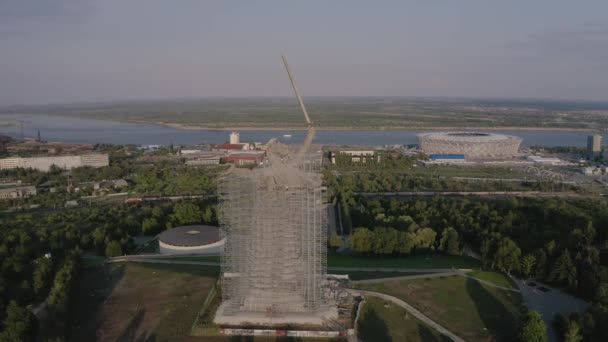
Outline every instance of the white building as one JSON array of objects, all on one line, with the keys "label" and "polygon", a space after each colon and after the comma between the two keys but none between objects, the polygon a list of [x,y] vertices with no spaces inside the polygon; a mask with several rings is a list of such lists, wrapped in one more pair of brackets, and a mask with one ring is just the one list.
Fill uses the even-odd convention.
[{"label": "white building", "polygon": [[22,158],[18,157],[0,159],[0,170],[19,168],[30,168],[43,171],[49,171],[52,165],[54,165],[62,169],[71,169],[79,167],[88,166],[96,168],[110,165],[109,164],[109,158],[108,154],[88,154],[84,155],[58,156]]},{"label": "white building", "polygon": [[229,143],[232,144],[239,144],[240,142],[240,134],[237,132],[231,132],[229,139]]},{"label": "white building", "polygon": [[33,195],[36,195],[36,188],[33,186],[24,186],[20,187],[16,187],[0,189],[0,199],[15,199],[26,198]]},{"label": "white building", "polygon": [[[345,155],[350,156],[352,161],[355,162],[360,162],[363,161],[364,163],[367,157],[372,157],[376,154],[374,150],[341,150],[343,151],[339,151],[333,152],[331,154],[331,160],[332,164],[336,164],[336,156],[339,155]],[[379,157],[378,155],[378,160],[376,161],[379,161]]]},{"label": "white building", "polygon": [[563,166],[567,165],[571,165],[571,163],[566,162],[558,158],[552,157],[546,157],[531,155],[533,156],[528,156],[527,159],[535,163],[535,164],[544,165],[555,165],[553,166],[559,165]]}]

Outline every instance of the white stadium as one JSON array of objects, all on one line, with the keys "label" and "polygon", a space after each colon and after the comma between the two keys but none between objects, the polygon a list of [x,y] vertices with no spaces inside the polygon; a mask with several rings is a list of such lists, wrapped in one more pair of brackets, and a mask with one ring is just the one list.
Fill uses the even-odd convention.
[{"label": "white stadium", "polygon": [[471,132],[430,132],[418,134],[417,136],[421,150],[426,154],[430,155],[435,154],[458,154],[463,155],[468,158],[499,158],[512,157],[517,155],[522,139],[518,137],[514,136],[500,134]]}]

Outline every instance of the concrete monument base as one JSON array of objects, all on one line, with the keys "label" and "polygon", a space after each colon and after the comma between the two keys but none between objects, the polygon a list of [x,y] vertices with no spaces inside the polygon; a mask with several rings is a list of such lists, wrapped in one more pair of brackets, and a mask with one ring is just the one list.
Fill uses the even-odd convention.
[{"label": "concrete monument base", "polygon": [[312,326],[310,325],[325,326],[330,321],[338,319],[338,312],[337,307],[331,307],[324,311],[312,313],[276,313],[272,315],[260,312],[240,312],[236,314],[225,314],[226,302],[223,302],[217,310],[214,319],[214,323],[219,325],[236,326],[271,326],[298,325]]}]

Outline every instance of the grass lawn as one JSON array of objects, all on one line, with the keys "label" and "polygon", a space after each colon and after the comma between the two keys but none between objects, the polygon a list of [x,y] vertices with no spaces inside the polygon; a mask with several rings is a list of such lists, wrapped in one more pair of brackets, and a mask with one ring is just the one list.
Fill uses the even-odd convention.
[{"label": "grass lawn", "polygon": [[[403,257],[388,257],[366,256],[339,254],[330,254],[328,257],[328,267],[358,267],[373,268],[377,267],[414,268],[479,268],[481,263],[477,260],[466,256],[430,255],[418,255]],[[170,257],[158,257],[159,260],[189,261],[206,262],[220,262],[220,256],[176,256]]]},{"label": "grass lawn", "polygon": [[514,168],[500,167],[477,167],[465,166],[443,165],[436,165],[428,167],[419,167],[411,169],[411,173],[421,176],[427,176],[432,175],[450,177],[490,178],[495,179],[499,178],[512,179],[526,178],[527,175],[518,169]]},{"label": "grass lawn", "polygon": [[[478,269],[481,265],[478,260],[465,256],[432,255],[418,255],[403,257],[386,257],[334,254],[328,254],[328,267],[350,267],[373,268],[463,268]],[[173,257],[158,257],[159,260],[187,261],[204,262],[220,262],[220,256],[175,256]],[[330,269],[328,273],[338,273]]]},{"label": "grass lawn", "polygon": [[211,287],[215,284],[219,271],[217,267],[206,267],[202,266],[123,263],[87,267],[81,276],[75,297],[75,320],[69,325],[73,327],[70,340],[79,341],[92,340],[91,336],[96,336],[96,341],[121,341],[148,340],[165,341],[178,339],[189,333],[195,318]]},{"label": "grass lawn", "polygon": [[518,288],[512,279],[502,273],[489,271],[483,271],[477,270],[467,274],[475,278],[486,281],[499,286],[516,289]]},{"label": "grass lawn", "polygon": [[[435,330],[429,327],[400,307],[376,297],[367,297],[361,312],[359,323],[359,336],[362,341],[365,342],[419,341],[450,341],[450,339],[441,335]],[[388,304],[385,308],[385,303]]]},{"label": "grass lawn", "polygon": [[448,276],[450,277],[409,280],[389,280],[382,283],[359,284],[355,285],[361,288],[389,294],[402,299],[412,305],[431,318],[467,341],[488,341],[492,336],[501,341],[510,341],[517,330],[517,326],[523,311],[520,295],[481,284],[475,280],[459,276]]},{"label": "grass lawn", "polygon": [[328,267],[364,267],[407,268],[479,268],[481,265],[478,260],[465,256],[431,255],[418,255],[403,257],[387,257],[365,256],[337,254],[330,254],[328,257]]}]

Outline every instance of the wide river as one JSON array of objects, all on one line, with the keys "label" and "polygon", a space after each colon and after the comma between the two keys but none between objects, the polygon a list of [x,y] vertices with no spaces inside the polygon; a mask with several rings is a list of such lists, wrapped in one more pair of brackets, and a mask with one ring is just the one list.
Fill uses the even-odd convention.
[{"label": "wide river", "polygon": [[[0,124],[24,121],[24,137],[36,137],[37,131],[41,131],[42,139],[49,141],[60,141],[68,143],[85,143],[132,144],[142,145],[151,144],[175,144],[222,143],[228,139],[229,131],[217,130],[183,130],[160,125],[148,124],[126,123],[66,117],[41,115],[0,115]],[[423,131],[417,130],[321,130],[316,133],[315,144],[379,145],[410,144],[416,144],[416,134]],[[523,138],[523,146],[537,145],[552,146],[586,146],[586,136],[592,133],[581,131],[512,130],[497,130],[492,132],[515,135]],[[279,130],[239,130],[242,141],[253,141],[264,142],[272,138],[277,138],[288,143],[300,143],[305,137],[305,131]],[[20,128],[16,126],[0,127],[0,134],[16,137],[20,137]],[[284,134],[292,135],[292,138],[283,138]]]}]

